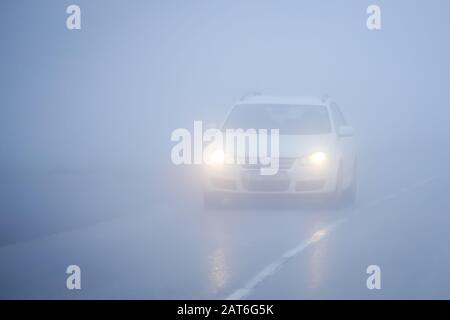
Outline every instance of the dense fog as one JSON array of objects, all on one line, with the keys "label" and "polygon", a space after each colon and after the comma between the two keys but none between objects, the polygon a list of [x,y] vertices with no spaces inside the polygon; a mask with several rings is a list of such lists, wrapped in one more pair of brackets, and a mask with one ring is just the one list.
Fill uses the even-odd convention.
[{"label": "dense fog", "polygon": [[[450,82],[449,1],[300,1],[296,0],[202,1],[148,1],[80,0],[81,30],[66,29],[67,9],[71,1],[2,1],[0,8],[1,69],[0,84],[0,261],[10,261],[0,267],[0,297],[63,298],[226,298],[278,258],[322,229],[331,234],[292,258],[280,261],[278,270],[240,298],[449,298],[447,288],[450,257],[447,248],[450,204],[445,195],[449,186],[450,100],[447,90]],[[229,110],[244,94],[254,91],[273,96],[329,95],[337,102],[356,133],[358,160],[358,197],[354,208],[288,207],[276,201],[267,205],[234,206],[211,212],[202,207],[199,166],[175,166],[171,160],[171,133],[178,128],[193,130],[194,121],[222,124]],[[77,263],[86,272],[85,289],[75,294],[65,289],[65,267]],[[366,266],[378,263],[386,275],[386,287],[375,294],[365,288]],[[381,30],[368,31],[366,8],[374,2],[381,8]],[[420,280],[417,287],[407,281],[410,276]]]}]

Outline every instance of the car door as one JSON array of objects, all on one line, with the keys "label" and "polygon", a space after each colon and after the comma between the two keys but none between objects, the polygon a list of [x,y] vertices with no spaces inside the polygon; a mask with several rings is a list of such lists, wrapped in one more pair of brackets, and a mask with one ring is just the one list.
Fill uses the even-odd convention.
[{"label": "car door", "polygon": [[[349,127],[349,126],[342,113],[338,105],[334,102],[330,104],[330,108],[333,120],[333,124],[335,129],[336,135],[337,144],[339,149],[341,153],[341,157],[343,168],[343,183],[345,187],[348,187],[352,181],[354,172],[356,156],[355,155],[355,147],[354,138],[352,133],[353,129]],[[340,129],[344,129],[342,131],[343,135],[340,135]]]}]

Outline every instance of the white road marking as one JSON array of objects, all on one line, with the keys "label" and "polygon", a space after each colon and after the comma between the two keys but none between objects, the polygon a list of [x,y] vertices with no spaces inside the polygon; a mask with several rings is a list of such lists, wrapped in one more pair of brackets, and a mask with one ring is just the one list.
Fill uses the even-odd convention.
[{"label": "white road marking", "polygon": [[[301,242],[295,247],[285,252],[280,258],[266,266],[259,272],[243,287],[238,289],[226,298],[226,300],[239,300],[244,299],[251,294],[251,293],[257,286],[280,270],[283,265],[306,250],[309,247],[321,240],[333,230],[348,220],[348,217],[339,220],[324,228],[320,229],[307,239]],[[429,178],[417,181],[409,187],[400,189],[399,192],[402,193],[427,184],[437,179],[439,177],[434,176]],[[396,198],[399,195],[393,194],[389,194],[369,203],[363,209],[375,207],[385,202]],[[355,209],[350,216],[361,211],[362,210]]]},{"label": "white road marking", "polygon": [[312,236],[286,252],[278,259],[264,268],[249,281],[244,287],[237,290],[225,299],[230,300],[238,300],[243,299],[249,295],[253,289],[257,287],[263,281],[274,274],[284,265],[290,260],[302,252],[307,248],[313,244],[319,241],[329,233],[333,229],[346,220],[347,219],[341,219],[336,222],[325,228],[317,230]]}]

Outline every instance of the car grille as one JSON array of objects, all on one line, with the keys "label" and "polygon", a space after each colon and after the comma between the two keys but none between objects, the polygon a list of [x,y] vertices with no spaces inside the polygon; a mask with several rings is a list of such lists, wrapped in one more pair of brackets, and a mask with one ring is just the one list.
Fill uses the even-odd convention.
[{"label": "car grille", "polygon": [[297,181],[295,186],[295,190],[299,192],[304,191],[309,191],[318,190],[322,188],[323,188],[325,181],[321,180],[313,180],[309,181]]},{"label": "car grille", "polygon": [[251,171],[243,175],[242,179],[242,183],[243,187],[249,191],[262,192],[280,192],[288,190],[290,185],[290,180],[286,172],[280,172],[276,175],[272,176],[260,176],[259,172]]},{"label": "car grille", "polygon": [[280,181],[264,182],[248,181],[244,181],[243,184],[246,189],[250,191],[263,192],[279,192],[286,191],[289,187],[289,181]]},{"label": "car grille", "polygon": [[[280,157],[279,160],[279,169],[282,170],[286,170],[291,169],[295,162],[296,158],[284,157]],[[271,167],[268,165],[263,165],[260,163],[255,164],[251,164],[249,163],[249,159],[246,159],[245,164],[241,165],[241,167],[247,170],[258,170],[265,167]]]},{"label": "car grille", "polygon": [[232,180],[223,179],[219,179],[215,178],[216,179],[212,179],[211,182],[212,183],[214,187],[222,189],[235,190],[236,188],[236,182]]}]

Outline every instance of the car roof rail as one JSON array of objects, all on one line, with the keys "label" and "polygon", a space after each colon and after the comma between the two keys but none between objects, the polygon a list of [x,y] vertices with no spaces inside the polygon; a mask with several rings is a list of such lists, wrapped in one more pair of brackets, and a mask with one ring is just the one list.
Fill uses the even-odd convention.
[{"label": "car roof rail", "polygon": [[243,101],[251,97],[258,96],[262,95],[261,94],[260,92],[255,91],[251,91],[243,95],[240,99],[240,101]]},{"label": "car roof rail", "polygon": [[331,99],[330,95],[326,94],[322,94],[321,99],[323,103],[324,103]]}]

